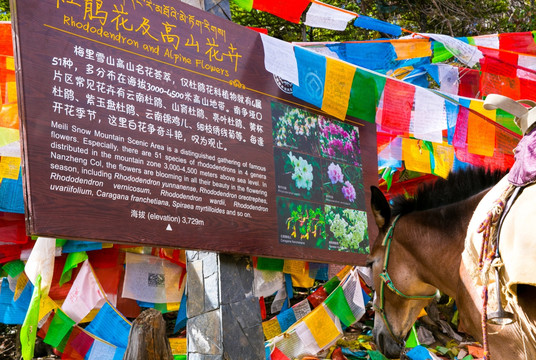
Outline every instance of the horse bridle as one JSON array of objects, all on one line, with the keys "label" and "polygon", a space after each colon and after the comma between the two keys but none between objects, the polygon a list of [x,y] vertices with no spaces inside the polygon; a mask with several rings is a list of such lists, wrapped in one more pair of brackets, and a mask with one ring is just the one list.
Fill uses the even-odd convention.
[{"label": "horse bridle", "polygon": [[386,327],[392,338],[396,341],[398,345],[403,345],[403,342],[398,339],[394,334],[385,313],[384,290],[386,285],[392,291],[400,297],[410,300],[415,300],[432,299],[438,294],[439,290],[435,293],[431,295],[406,295],[396,288],[391,279],[387,270],[389,259],[393,235],[395,226],[400,217],[398,214],[390,226],[382,242],[382,246],[386,247],[382,272],[380,273],[381,283],[379,293],[380,303],[379,307],[374,304],[374,308],[379,312]]}]

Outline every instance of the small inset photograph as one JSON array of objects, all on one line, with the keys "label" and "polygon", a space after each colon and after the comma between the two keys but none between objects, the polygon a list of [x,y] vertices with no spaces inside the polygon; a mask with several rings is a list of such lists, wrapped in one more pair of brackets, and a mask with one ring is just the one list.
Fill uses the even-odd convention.
[{"label": "small inset photograph", "polygon": [[303,246],[322,249],[327,249],[324,214],[322,205],[315,204],[281,197],[277,197],[278,225],[279,242],[285,244]]},{"label": "small inset photograph", "polygon": [[358,210],[326,205],[325,208],[326,234],[326,238],[329,250],[333,250],[363,254],[369,254],[369,242],[367,224],[367,215],[365,211]]},{"label": "small inset photograph", "polygon": [[277,194],[281,195],[298,197],[305,200],[322,202],[322,176],[321,172],[320,159],[309,155],[302,154],[287,150],[278,148],[274,148],[274,157],[276,177],[276,186]]},{"label": "small inset photograph", "polygon": [[318,121],[318,135],[320,146],[320,150],[323,157],[333,160],[345,162],[357,166],[361,166],[361,157],[359,145],[359,131],[357,127],[349,124],[331,120],[322,116],[319,116]]},{"label": "small inset photograph", "polygon": [[272,126],[272,133],[275,146],[296,150],[313,155],[320,156],[318,145],[317,130],[319,116],[299,108],[292,107],[278,102],[271,102]]},{"label": "small inset photograph", "polygon": [[365,201],[362,171],[360,167],[328,160],[322,160],[322,182],[324,194],[324,202],[334,205],[349,207],[360,210],[365,210]]}]

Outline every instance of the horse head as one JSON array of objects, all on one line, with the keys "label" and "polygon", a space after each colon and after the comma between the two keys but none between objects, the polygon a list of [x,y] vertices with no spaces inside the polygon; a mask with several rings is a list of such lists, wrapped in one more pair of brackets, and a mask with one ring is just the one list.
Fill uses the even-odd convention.
[{"label": "horse head", "polygon": [[375,292],[374,304],[375,312],[375,321],[373,334],[375,342],[382,353],[389,357],[399,357],[407,335],[422,309],[429,303],[436,289],[422,280],[418,271],[411,246],[408,246],[408,239],[415,238],[410,219],[394,217],[390,206],[382,192],[377,187],[371,187],[371,206],[379,232],[366,263],[372,267]]}]

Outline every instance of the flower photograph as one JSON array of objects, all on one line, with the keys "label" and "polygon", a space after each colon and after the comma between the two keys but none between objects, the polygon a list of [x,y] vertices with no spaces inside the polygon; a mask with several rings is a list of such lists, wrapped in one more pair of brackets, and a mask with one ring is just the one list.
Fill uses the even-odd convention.
[{"label": "flower photograph", "polygon": [[272,102],[271,104],[274,146],[283,147],[296,150],[314,155],[319,155],[317,132],[318,115],[310,113],[302,109],[293,107],[277,102]]},{"label": "flower photograph", "polygon": [[318,133],[322,156],[334,160],[343,161],[357,166],[361,166],[361,158],[359,144],[359,135],[358,128],[350,124],[343,123],[329,120],[323,116],[319,116],[318,121]]},{"label": "flower photograph", "polygon": [[334,250],[364,254],[369,254],[369,243],[367,227],[367,216],[365,211],[337,207],[326,205],[325,208],[326,235],[329,250]]},{"label": "flower photograph", "polygon": [[274,156],[276,175],[276,185],[277,193],[281,195],[300,197],[305,200],[318,201],[322,201],[322,178],[320,166],[318,159],[308,155],[296,153],[295,152],[277,148],[274,148]]},{"label": "flower photograph", "polygon": [[327,247],[325,233],[325,227],[324,212],[322,206],[315,204],[281,197],[277,197],[278,223],[279,241],[284,244],[299,245],[308,247],[326,249]]},{"label": "flower photograph", "polygon": [[324,201],[331,204],[344,206],[362,210],[365,210],[364,193],[361,168],[347,164],[324,160],[322,163],[322,180],[324,192]]}]

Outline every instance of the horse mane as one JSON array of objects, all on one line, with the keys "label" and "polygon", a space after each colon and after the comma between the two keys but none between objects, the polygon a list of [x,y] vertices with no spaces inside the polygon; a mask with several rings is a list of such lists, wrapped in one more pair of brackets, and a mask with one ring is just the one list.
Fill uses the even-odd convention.
[{"label": "horse mane", "polygon": [[498,170],[491,171],[487,169],[479,167],[469,167],[465,169],[450,173],[446,179],[440,178],[434,182],[421,185],[413,197],[407,197],[403,195],[393,198],[392,203],[392,210],[393,216],[402,215],[415,211],[431,209],[461,201],[470,197],[496,184],[505,176],[506,172]]}]

